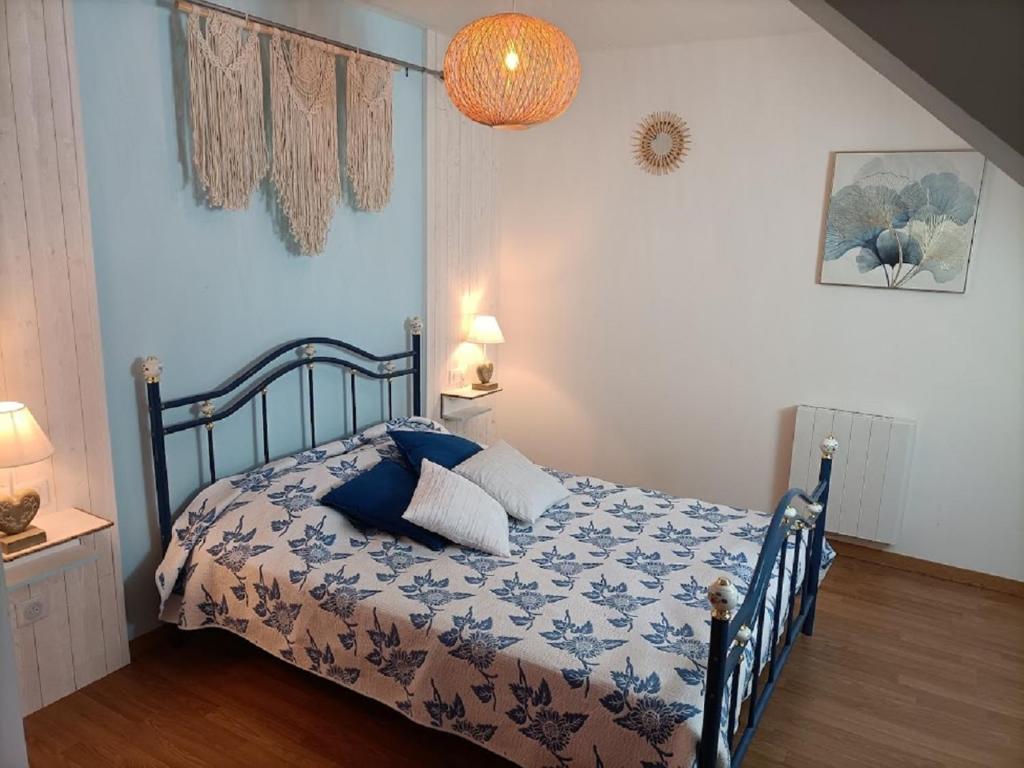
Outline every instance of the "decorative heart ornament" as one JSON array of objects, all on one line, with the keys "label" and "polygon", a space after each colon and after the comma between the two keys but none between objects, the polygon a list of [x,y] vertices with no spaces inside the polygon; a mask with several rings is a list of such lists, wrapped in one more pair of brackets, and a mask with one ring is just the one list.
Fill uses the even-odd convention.
[{"label": "decorative heart ornament", "polygon": [[478,365],[476,370],[479,380],[482,384],[486,384],[490,382],[494,369],[493,363],[489,362]]},{"label": "decorative heart ornament", "polygon": [[40,496],[35,490],[28,490],[15,495],[0,498],[0,530],[3,534],[12,535],[20,533],[26,530],[40,508]]}]

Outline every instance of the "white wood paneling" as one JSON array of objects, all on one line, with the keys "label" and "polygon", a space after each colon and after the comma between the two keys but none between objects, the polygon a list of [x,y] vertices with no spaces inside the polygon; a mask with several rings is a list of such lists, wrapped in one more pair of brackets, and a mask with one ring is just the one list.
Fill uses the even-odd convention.
[{"label": "white wood paneling", "polygon": [[[469,121],[452,106],[442,82],[432,77],[425,78],[427,213],[426,316],[425,339],[426,371],[426,415],[439,418],[440,391],[462,383],[451,379],[451,370],[461,370],[469,383],[479,351],[475,345],[462,344],[468,317],[475,312],[485,312],[499,316],[496,240],[496,163],[493,130]],[[441,67],[448,38],[434,31],[426,31],[427,66]],[[488,442],[493,439],[495,418],[481,419],[473,427],[484,431],[473,436]],[[499,348],[494,346],[487,349],[500,379]]]},{"label": "white wood paneling", "polygon": [[104,640],[102,617],[99,612],[91,609],[98,591],[97,563],[91,560],[78,568],[69,570],[64,576],[67,598],[68,615],[71,649],[74,663],[75,687],[80,688],[102,677],[107,674],[106,644]]},{"label": "white wood paneling", "polygon": [[884,543],[894,543],[898,537],[906,492],[914,430],[914,423],[889,417],[825,408],[798,406],[789,483],[809,490],[816,484],[819,465],[818,445],[830,433],[839,441],[840,448],[833,460],[826,527],[828,531]]},{"label": "white wood paneling", "polygon": [[18,671],[18,679],[23,711],[26,715],[42,707],[42,697],[35,633],[31,626],[19,627],[14,607],[30,597],[30,588],[26,586],[18,589],[14,589],[8,593],[8,608],[13,631],[15,655]]},{"label": "white wood paneling", "polygon": [[[70,0],[6,0],[0,4],[0,200],[0,398],[26,401],[55,446],[54,457],[30,471],[50,481],[51,503],[40,517],[75,506],[114,521],[116,516],[91,239]],[[89,549],[87,560],[68,563],[65,557],[42,578],[11,592],[12,602],[36,596],[47,600],[49,615],[32,625],[14,628],[23,708],[28,713],[128,662],[118,539],[114,528],[83,542]]]},{"label": "white wood paneling", "polygon": [[36,653],[40,660],[39,667],[40,687],[43,707],[75,690],[74,669],[64,574],[60,573],[30,586],[30,597],[45,600],[48,608],[47,615],[33,625],[36,641]]},{"label": "white wood paneling", "polygon": [[7,671],[17,668],[12,627],[13,623],[5,607],[8,603],[8,594],[3,569],[0,567],[0,670],[4,670],[5,674],[0,674],[0,742],[3,764],[9,768],[24,768],[28,766],[22,719],[22,703],[17,681]]}]

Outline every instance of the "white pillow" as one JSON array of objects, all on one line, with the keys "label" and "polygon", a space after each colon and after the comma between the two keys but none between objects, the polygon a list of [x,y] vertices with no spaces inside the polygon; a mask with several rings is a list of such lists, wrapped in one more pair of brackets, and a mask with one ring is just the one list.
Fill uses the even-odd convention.
[{"label": "white pillow", "polygon": [[532,524],[552,505],[567,498],[570,494],[562,484],[539,468],[506,442],[502,440],[459,464],[454,468],[455,472],[470,480],[499,502],[511,517]]},{"label": "white pillow", "polygon": [[500,504],[471,482],[424,458],[421,465],[420,477],[412,499],[402,518],[457,543],[495,555],[510,557],[510,548],[508,518]]}]

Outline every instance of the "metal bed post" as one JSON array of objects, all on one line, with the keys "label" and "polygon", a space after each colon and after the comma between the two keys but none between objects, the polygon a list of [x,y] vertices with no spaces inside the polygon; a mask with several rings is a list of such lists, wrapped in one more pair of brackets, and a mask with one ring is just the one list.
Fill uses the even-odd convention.
[{"label": "metal bed post", "polygon": [[705,691],[705,702],[700,743],[698,747],[698,767],[703,768],[713,768],[717,762],[724,690],[726,679],[726,664],[729,647],[729,628],[733,610],[739,605],[739,595],[731,581],[724,577],[720,577],[708,587],[708,599],[712,606],[711,617],[711,635],[709,644],[708,667]]},{"label": "metal bed post", "polygon": [[423,328],[422,320],[418,317],[412,317],[409,321],[412,345],[413,389],[413,416],[422,416],[421,367],[421,336]]},{"label": "metal bed post", "polygon": [[159,359],[154,356],[149,356],[143,361],[142,372],[145,379],[150,428],[158,519],[161,535],[161,545],[165,552],[170,542],[171,530],[171,514],[164,435],[160,381],[162,366]]},{"label": "metal bed post", "polygon": [[307,362],[307,377],[308,401],[310,428],[310,449],[316,448],[316,428],[315,413],[314,390],[314,367],[313,360],[316,355],[316,348],[314,344],[310,343],[305,345],[302,349],[302,356]]},{"label": "metal bed post", "polygon": [[[708,588],[708,598],[711,608],[711,627],[702,729],[697,751],[697,768],[716,768],[722,739],[723,715],[727,714],[725,737],[731,757],[730,766],[736,768],[740,765],[798,634],[812,635],[825,530],[825,518],[833,456],[839,446],[835,438],[829,434],[821,444],[821,461],[818,484],[811,494],[797,488],[790,489],[781,499],[766,530],[762,549],[742,601],[735,585],[726,577],[718,577]],[[739,694],[745,647],[756,625],[758,633],[751,676],[751,699],[743,729],[738,728]],[[803,530],[808,530],[806,565],[799,590],[796,585]],[[771,623],[766,619],[770,580],[777,569],[775,602]],[[759,691],[759,678],[763,669],[762,648],[770,666],[769,678]],[[787,601],[784,597],[787,555],[793,551]],[[731,679],[729,710],[724,709],[726,689]],[[799,498],[807,507],[801,511],[790,504]],[[781,626],[781,612],[788,608],[785,625]],[[794,547],[788,545],[790,534],[796,535]],[[797,615],[796,597],[798,593],[801,598]],[[770,629],[766,644],[764,636],[769,623]],[[734,749],[734,730],[739,736]]]},{"label": "metal bed post", "polygon": [[816,599],[819,587],[817,575],[820,570],[824,539],[829,490],[832,467],[832,458],[839,446],[838,441],[832,436],[828,436],[821,445],[822,457],[819,470],[819,485],[824,485],[824,490],[818,501],[820,509],[817,513],[811,538],[811,551],[807,571],[815,577],[806,576],[806,588],[804,602],[809,604],[802,630],[805,635],[812,636],[815,621]]}]

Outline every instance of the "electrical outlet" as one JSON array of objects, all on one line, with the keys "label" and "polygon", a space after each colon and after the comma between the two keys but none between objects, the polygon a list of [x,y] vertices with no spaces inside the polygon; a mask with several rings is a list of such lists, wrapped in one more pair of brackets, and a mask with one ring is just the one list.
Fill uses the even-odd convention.
[{"label": "electrical outlet", "polygon": [[39,621],[47,616],[49,611],[49,607],[48,602],[45,597],[38,597],[28,599],[16,604],[16,619],[18,627],[25,627]]},{"label": "electrical outlet", "polygon": [[460,368],[454,368],[449,370],[449,384],[453,387],[459,388],[465,385],[465,376],[464,371]]}]

